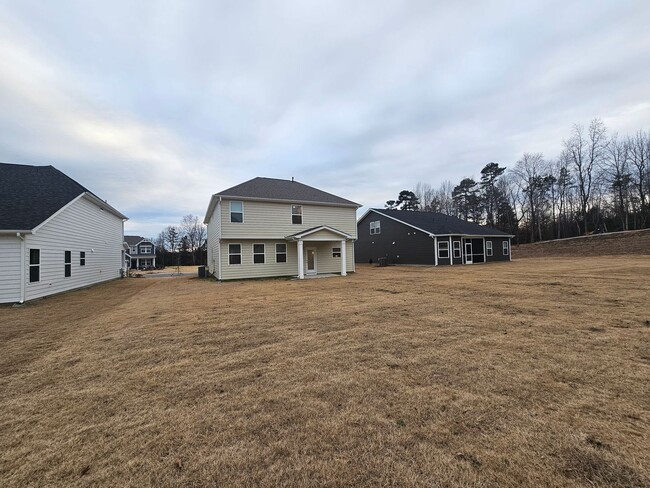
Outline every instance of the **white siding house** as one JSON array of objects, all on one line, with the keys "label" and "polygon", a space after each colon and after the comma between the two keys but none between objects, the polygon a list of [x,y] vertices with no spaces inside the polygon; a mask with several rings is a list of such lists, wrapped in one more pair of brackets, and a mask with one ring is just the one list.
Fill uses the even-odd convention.
[{"label": "white siding house", "polygon": [[204,221],[207,225],[208,272],[221,280],[283,276],[295,276],[302,278],[308,275],[337,273],[343,275],[354,271],[354,242],[356,238],[356,212],[358,204],[295,181],[266,178],[256,178],[212,196]]},{"label": "white siding house", "polygon": [[120,277],[124,265],[123,224],[126,217],[93,194],[51,166],[42,167],[0,164],[0,176],[12,183],[11,196],[21,202],[10,200],[7,194],[0,198],[0,206],[3,216],[0,220],[0,303],[20,302],[91,285]]}]

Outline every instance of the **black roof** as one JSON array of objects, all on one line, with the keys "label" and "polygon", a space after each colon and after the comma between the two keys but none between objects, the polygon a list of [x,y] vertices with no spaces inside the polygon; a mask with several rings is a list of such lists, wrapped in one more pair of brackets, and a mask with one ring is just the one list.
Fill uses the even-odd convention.
[{"label": "black roof", "polygon": [[64,206],[80,195],[88,190],[52,166],[36,166],[0,163],[0,230],[31,230],[46,220]]},{"label": "black roof", "polygon": [[494,228],[473,223],[451,216],[435,212],[413,211],[381,209],[370,209],[376,212],[398,220],[402,222],[421,229],[435,235],[466,235],[489,236],[510,236],[506,233]]},{"label": "black roof", "polygon": [[262,199],[268,199],[292,201],[298,201],[355,206],[361,206],[353,202],[296,181],[261,177],[257,177],[216,194],[216,196],[221,196]]}]

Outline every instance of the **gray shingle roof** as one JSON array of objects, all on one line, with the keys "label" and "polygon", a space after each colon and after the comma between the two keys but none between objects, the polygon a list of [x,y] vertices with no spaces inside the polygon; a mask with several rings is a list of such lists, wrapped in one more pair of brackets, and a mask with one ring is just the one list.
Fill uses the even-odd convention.
[{"label": "gray shingle roof", "polygon": [[338,205],[361,206],[353,202],[296,181],[259,177],[250,180],[223,191],[216,194],[216,196],[223,196],[244,198],[269,199],[289,201],[322,203]]},{"label": "gray shingle roof", "polygon": [[125,243],[126,241],[129,246],[134,246],[138,244],[140,242],[144,240],[149,242],[149,240],[143,237],[139,236],[135,236],[125,235],[124,237]]},{"label": "gray shingle roof", "polygon": [[466,235],[489,236],[508,236],[508,234],[492,227],[480,225],[440,213],[430,212],[378,209],[372,209],[373,211],[393,218],[421,229],[435,235]]},{"label": "gray shingle roof", "polygon": [[0,230],[31,230],[47,219],[72,200],[88,190],[52,166],[35,166],[0,163]]}]

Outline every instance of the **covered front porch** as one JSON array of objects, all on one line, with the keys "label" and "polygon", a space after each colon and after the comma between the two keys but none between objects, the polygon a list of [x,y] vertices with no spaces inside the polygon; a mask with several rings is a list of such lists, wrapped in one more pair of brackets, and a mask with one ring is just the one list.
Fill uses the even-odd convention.
[{"label": "covered front porch", "polygon": [[296,242],[297,250],[297,275],[299,279],[325,273],[327,274],[338,273],[342,276],[346,276],[348,272],[348,244],[353,243],[353,237],[346,233],[327,226],[318,226],[287,237],[287,241]]}]

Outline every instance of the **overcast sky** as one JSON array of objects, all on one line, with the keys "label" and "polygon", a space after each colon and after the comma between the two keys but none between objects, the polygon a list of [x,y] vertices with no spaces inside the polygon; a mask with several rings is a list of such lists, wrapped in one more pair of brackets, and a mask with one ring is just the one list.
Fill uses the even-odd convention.
[{"label": "overcast sky", "polygon": [[292,178],[368,206],[379,206],[421,180],[437,186],[446,178],[456,183],[464,176],[477,176],[488,161],[512,166],[524,151],[541,151],[548,157],[556,156],[572,125],[601,116],[611,132],[627,133],[650,126],[650,1],[421,1],[184,1],[148,2],[137,0],[100,2],[0,0],[0,161],[40,165],[52,164],[129,216],[126,231],[151,237],[189,212],[203,217],[211,194],[256,176]]}]

